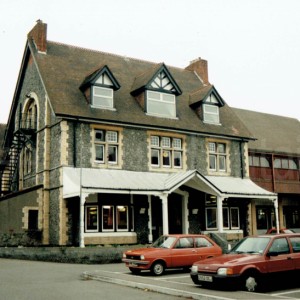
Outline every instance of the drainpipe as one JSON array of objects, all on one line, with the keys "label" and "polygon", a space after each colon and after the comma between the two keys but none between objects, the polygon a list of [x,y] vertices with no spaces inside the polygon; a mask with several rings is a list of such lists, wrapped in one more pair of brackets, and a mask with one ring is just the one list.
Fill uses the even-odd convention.
[{"label": "drainpipe", "polygon": [[244,176],[244,169],[243,158],[243,154],[242,149],[243,151],[242,144],[244,141],[242,140],[239,144],[240,152],[240,156],[241,172],[241,177],[243,180]]}]

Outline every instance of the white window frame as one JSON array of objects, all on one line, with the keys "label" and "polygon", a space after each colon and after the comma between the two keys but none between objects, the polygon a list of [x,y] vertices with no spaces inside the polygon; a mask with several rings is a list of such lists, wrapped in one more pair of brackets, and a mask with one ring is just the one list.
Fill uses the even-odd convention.
[{"label": "white window frame", "polygon": [[[176,118],[176,99],[175,95],[167,93],[158,92],[152,91],[147,91],[146,96],[147,99],[146,104],[147,102],[146,112],[151,115],[162,117]],[[164,107],[165,105],[165,109],[163,109]],[[166,99],[169,98],[171,99]]]},{"label": "white window frame", "polygon": [[[85,231],[88,232],[98,232],[99,230],[99,214],[98,205],[94,204],[96,205],[86,205],[85,208]],[[97,220],[97,228],[95,229],[89,229],[88,230],[87,225],[88,217],[87,219],[88,213],[88,209],[90,208],[96,208]]]},{"label": "white window frame", "polygon": [[[115,205],[103,205],[101,208],[102,214],[102,232],[114,232],[115,230]],[[113,218],[112,222],[113,228],[111,229],[105,229],[104,226],[104,215],[103,211],[105,208],[106,210],[108,206],[111,208],[112,208],[112,220]]]},{"label": "white window frame", "polygon": [[216,105],[213,105],[204,103],[203,106],[203,120],[205,123],[216,124],[220,124],[219,109],[220,108]]},{"label": "white window frame", "polygon": [[[116,223],[117,231],[129,231],[129,207],[126,205],[117,205],[116,208]],[[118,216],[119,210],[117,210],[121,207],[124,207],[126,210],[126,228],[124,229],[120,229],[119,226],[119,214]]]},{"label": "white window frame", "polygon": [[[150,140],[150,163],[152,167],[157,168],[166,168],[183,169],[183,149],[182,144],[183,142],[181,138],[177,138],[166,136],[151,135]],[[157,164],[152,162],[153,153],[156,153],[158,160]],[[175,159],[177,159],[179,154],[180,161],[180,165],[175,165]],[[164,155],[169,156],[169,162],[165,164]],[[175,158],[175,152],[177,156]]]},{"label": "white window frame", "polygon": [[[94,140],[95,162],[101,164],[117,165],[119,160],[119,131],[111,130],[98,129],[94,129]],[[101,148],[103,152],[103,159],[97,159],[96,152],[97,154],[97,148]],[[116,149],[115,150],[115,160],[110,160],[109,157],[110,151],[108,151],[112,148]],[[102,134],[102,138],[97,140],[96,136],[98,132]]]},{"label": "white window frame", "polygon": [[[239,211],[239,207],[230,207],[230,225],[231,229],[240,229],[240,220]],[[232,221],[233,220],[232,217],[233,214],[232,211],[235,210],[237,211],[237,215],[238,221],[237,219],[238,223],[238,226],[233,226]]]},{"label": "white window frame", "polygon": [[[102,87],[98,86],[93,86],[92,89],[92,106],[98,108],[113,109],[114,107],[114,96],[113,89],[109,88]],[[110,93],[110,95],[105,94],[101,94],[101,91],[106,92]]]},{"label": "white window frame", "polygon": [[[227,144],[222,142],[214,142],[210,141],[208,142],[209,162],[209,169],[210,171],[219,172],[225,173],[227,170]],[[219,145],[224,145],[225,152],[220,152],[218,151],[219,147]],[[223,162],[224,168],[221,168],[221,160],[223,160]],[[212,164],[210,163],[213,162]]]}]

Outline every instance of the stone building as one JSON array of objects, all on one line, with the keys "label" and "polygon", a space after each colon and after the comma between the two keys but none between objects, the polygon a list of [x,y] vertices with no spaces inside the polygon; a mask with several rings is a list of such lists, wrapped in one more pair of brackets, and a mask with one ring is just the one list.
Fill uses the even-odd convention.
[{"label": "stone building", "polygon": [[276,207],[277,195],[258,186],[249,178],[248,143],[256,139],[208,80],[207,62],[199,57],[184,69],[117,55],[54,42],[47,40],[47,25],[39,20],[28,36],[4,139],[4,155],[1,169],[0,236],[8,243],[33,243],[49,245],[123,244],[151,242],[161,234],[172,233],[218,233],[228,240],[236,240],[252,232],[252,208],[256,201],[265,200]]}]

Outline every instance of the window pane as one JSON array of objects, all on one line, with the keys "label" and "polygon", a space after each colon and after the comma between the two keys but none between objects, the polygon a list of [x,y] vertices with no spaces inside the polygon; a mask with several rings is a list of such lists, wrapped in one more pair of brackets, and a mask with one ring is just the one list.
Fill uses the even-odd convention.
[{"label": "window pane", "polygon": [[170,117],[174,117],[176,116],[175,109],[175,103],[170,103],[153,101],[149,99],[148,98],[147,105],[147,112],[151,114],[162,115],[160,116]]},{"label": "window pane", "polygon": [[293,159],[289,159],[289,169],[297,170],[295,169],[297,169],[297,165],[295,161]]},{"label": "window pane", "polygon": [[281,168],[281,160],[278,158],[277,157],[274,161],[274,168]]},{"label": "window pane", "polygon": [[210,247],[213,246],[206,238],[198,237],[196,238],[195,239],[195,244],[196,248],[206,247]]},{"label": "window pane", "polygon": [[226,160],[224,156],[219,156],[219,170],[221,171],[225,171],[226,169]]},{"label": "window pane", "polygon": [[166,137],[162,137],[161,140],[161,146],[166,148],[170,148],[171,146],[170,138]]},{"label": "window pane", "polygon": [[164,150],[163,153],[163,159],[162,157],[163,162],[163,166],[170,166],[171,164],[171,157],[170,159],[171,154],[170,151],[168,151]]},{"label": "window pane", "polygon": [[231,228],[234,229],[239,228],[239,209],[237,208],[230,208],[231,218]]},{"label": "window pane", "polygon": [[104,162],[104,146],[102,145],[97,145],[96,143],[95,147],[96,157],[96,161],[103,162]]},{"label": "window pane", "polygon": [[225,153],[225,144],[218,144],[217,148],[218,146],[218,153]]},{"label": "window pane", "polygon": [[147,98],[149,99],[160,100],[160,94],[156,92],[154,92],[148,91],[147,94]]},{"label": "window pane", "polygon": [[171,103],[175,103],[175,96],[170,94],[165,94],[163,93],[161,94],[162,96],[163,101],[169,102]]},{"label": "window pane", "polygon": [[269,161],[268,161],[266,157],[261,157],[260,162],[260,166],[263,167],[270,167]]},{"label": "window pane", "polygon": [[287,169],[289,168],[288,159],[281,159],[282,167],[282,168]]},{"label": "window pane", "polygon": [[104,131],[100,131],[98,130],[96,131],[95,132],[95,141],[104,141],[105,139]]},{"label": "window pane", "polygon": [[223,207],[223,227],[225,228],[229,228],[229,212],[227,207]]},{"label": "window pane", "polygon": [[216,229],[217,227],[217,212],[216,208],[206,208],[206,228],[209,229]]},{"label": "window pane", "polygon": [[112,206],[104,206],[102,207],[103,225],[103,230],[114,230],[114,207]]},{"label": "window pane", "polygon": [[178,151],[174,152],[174,167],[181,167],[181,152],[176,152]]},{"label": "window pane", "polygon": [[153,149],[151,149],[151,164],[154,165],[159,166],[160,162],[159,161],[159,150]]},{"label": "window pane", "polygon": [[128,230],[128,207],[126,206],[117,206],[117,230]]},{"label": "window pane", "polygon": [[118,142],[118,136],[116,131],[107,131],[106,136],[107,143],[108,142]]},{"label": "window pane", "polygon": [[209,155],[209,169],[212,170],[216,170],[216,156],[214,155]]},{"label": "window pane", "polygon": [[108,162],[113,163],[117,163],[117,146],[108,146]]},{"label": "window pane", "polygon": [[97,231],[98,229],[98,207],[96,206],[87,206],[86,209],[86,230],[90,230]]},{"label": "window pane", "polygon": [[157,136],[151,136],[151,146],[154,146],[159,147],[159,137]]},{"label": "window pane", "polygon": [[173,148],[180,149],[182,148],[182,144],[181,139],[175,138],[173,140]]},{"label": "window pane", "polygon": [[209,143],[209,152],[215,153],[216,151],[216,144],[214,143]]}]

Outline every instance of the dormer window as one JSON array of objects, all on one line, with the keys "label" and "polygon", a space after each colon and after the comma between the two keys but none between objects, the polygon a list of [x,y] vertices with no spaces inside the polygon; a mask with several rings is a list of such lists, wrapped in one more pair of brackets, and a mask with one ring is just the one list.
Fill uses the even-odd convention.
[{"label": "dormer window", "polygon": [[203,104],[203,118],[204,122],[216,124],[218,124],[220,123],[219,114],[219,108],[218,104],[219,104],[218,100],[216,98],[213,93],[208,96]]},{"label": "dormer window", "polygon": [[137,77],[134,83],[133,88],[132,94],[147,114],[153,116],[171,118],[176,118],[176,96],[180,95],[182,92],[167,68],[164,64],[161,64],[154,69],[148,71]]},{"label": "dormer window", "polygon": [[88,101],[92,107],[97,108],[107,109],[114,110],[114,91],[119,89],[121,87],[107,66],[103,66],[105,67],[99,69],[88,76],[86,78],[80,87],[80,88],[84,93]]}]

